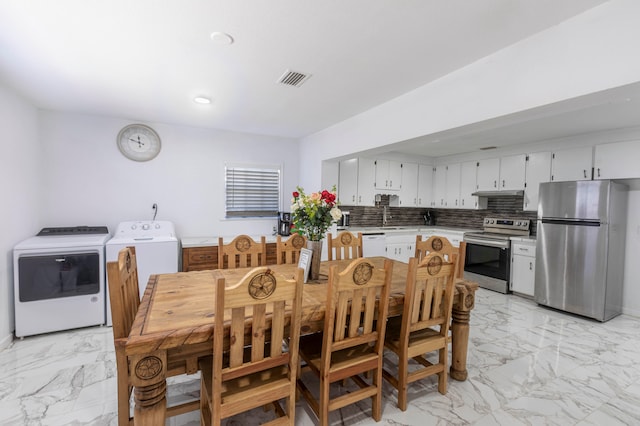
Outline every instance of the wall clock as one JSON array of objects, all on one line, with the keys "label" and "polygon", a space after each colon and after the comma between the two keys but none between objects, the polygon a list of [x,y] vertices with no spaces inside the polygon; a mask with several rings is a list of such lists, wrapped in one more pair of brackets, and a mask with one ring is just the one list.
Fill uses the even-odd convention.
[{"label": "wall clock", "polygon": [[135,161],[148,161],[156,157],[160,151],[161,147],[161,143],[159,135],[150,127],[142,124],[132,124],[124,127],[118,134],[117,139],[118,147],[121,153],[128,158]]}]

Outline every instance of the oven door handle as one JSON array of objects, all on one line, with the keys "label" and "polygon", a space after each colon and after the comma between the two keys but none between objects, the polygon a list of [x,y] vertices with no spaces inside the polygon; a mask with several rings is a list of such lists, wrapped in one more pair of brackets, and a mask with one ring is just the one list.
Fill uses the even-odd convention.
[{"label": "oven door handle", "polygon": [[486,246],[506,249],[509,248],[509,241],[500,241],[481,239],[476,239],[472,237],[467,237],[462,240],[469,244],[473,244],[482,246]]}]

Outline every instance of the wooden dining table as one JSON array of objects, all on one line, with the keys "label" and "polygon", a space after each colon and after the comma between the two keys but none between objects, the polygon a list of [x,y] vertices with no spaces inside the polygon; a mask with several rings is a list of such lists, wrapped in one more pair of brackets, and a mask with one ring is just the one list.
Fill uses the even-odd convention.
[{"label": "wooden dining table", "polygon": [[[212,340],[215,314],[213,270],[151,275],[129,336],[123,343],[129,363],[130,384],[134,387],[134,424],[153,426],[164,423],[166,412],[166,379],[172,369],[194,373],[198,371],[198,358],[211,355],[213,348]],[[470,313],[474,306],[477,283],[462,280],[457,280],[451,326],[452,360],[450,375],[454,380],[467,380],[466,366]],[[349,264],[351,260],[322,261],[319,281],[306,283],[304,287],[301,329],[303,334],[321,331],[323,327],[327,290],[327,279],[330,266],[336,265],[341,269]],[[389,305],[389,316],[401,316],[404,300],[404,294],[408,264],[394,260]],[[224,275],[227,285],[232,285],[245,275],[251,268],[216,270]],[[290,278],[294,277],[297,265],[269,265],[274,272]],[[386,257],[372,257],[371,262],[382,269]]]}]

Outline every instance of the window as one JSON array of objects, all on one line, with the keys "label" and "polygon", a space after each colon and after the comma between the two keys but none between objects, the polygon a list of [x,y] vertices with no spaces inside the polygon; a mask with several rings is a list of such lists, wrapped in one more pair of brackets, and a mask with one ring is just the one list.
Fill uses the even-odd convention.
[{"label": "window", "polygon": [[280,166],[226,165],[225,173],[226,203],[226,218],[243,217],[277,217],[280,203]]}]

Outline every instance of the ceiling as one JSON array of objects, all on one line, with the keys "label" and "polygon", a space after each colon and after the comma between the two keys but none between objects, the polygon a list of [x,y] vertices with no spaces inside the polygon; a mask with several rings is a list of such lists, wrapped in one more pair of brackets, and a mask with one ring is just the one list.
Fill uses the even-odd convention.
[{"label": "ceiling", "polygon": [[[605,2],[601,0],[402,0],[322,0],[167,1],[141,0],[5,0],[0,3],[0,79],[42,109],[119,117],[134,121],[155,122],[296,138],[314,133],[410,91],[477,60]],[[568,104],[551,106],[389,146],[390,151],[418,154],[428,145],[431,155],[444,155],[467,151],[484,145],[540,139],[612,126],[640,125],[640,118],[628,117],[631,104],[638,111],[635,102],[585,99]],[[298,88],[277,82],[287,69],[311,76]],[[215,43],[209,35],[217,31],[228,33],[234,41],[229,45]],[[206,96],[213,100],[208,106],[194,103],[195,96]],[[592,111],[599,119],[584,122],[584,114]]]}]

